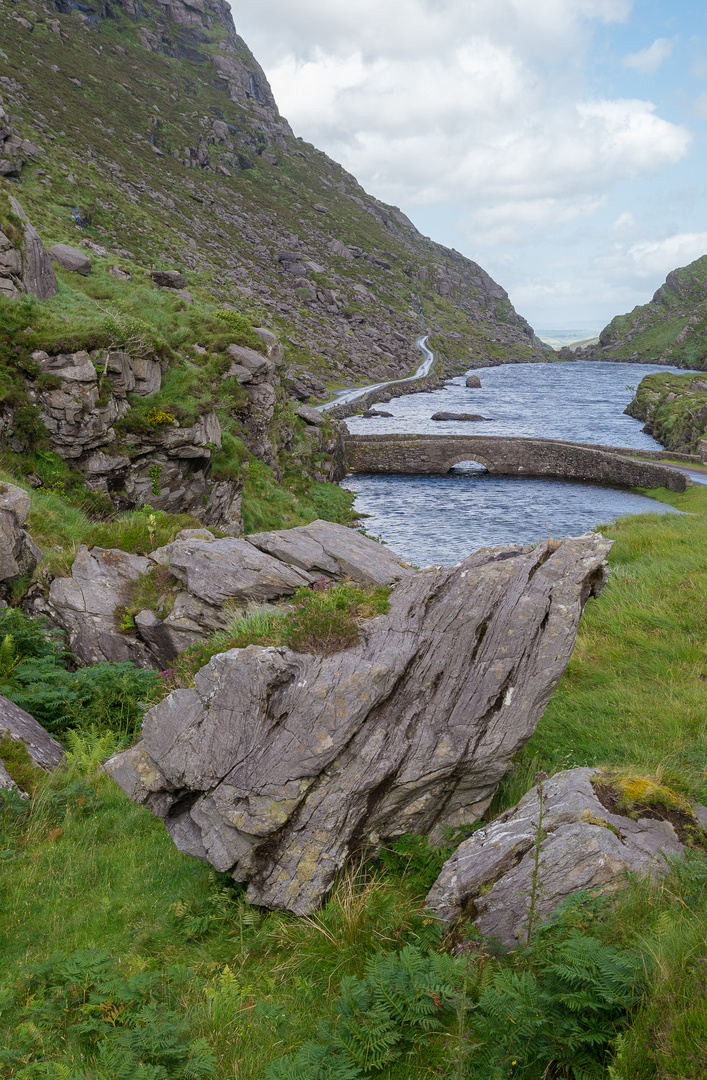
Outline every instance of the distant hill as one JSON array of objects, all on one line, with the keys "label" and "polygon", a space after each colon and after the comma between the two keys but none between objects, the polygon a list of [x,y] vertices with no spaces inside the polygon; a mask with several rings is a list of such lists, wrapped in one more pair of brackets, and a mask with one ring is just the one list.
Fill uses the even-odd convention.
[{"label": "distant hill", "polygon": [[645,362],[668,364],[694,370],[707,369],[707,254],[686,266],[671,271],[662,285],[647,304],[636,307],[628,314],[617,316],[602,330],[598,345],[584,350],[584,355],[597,359]]}]

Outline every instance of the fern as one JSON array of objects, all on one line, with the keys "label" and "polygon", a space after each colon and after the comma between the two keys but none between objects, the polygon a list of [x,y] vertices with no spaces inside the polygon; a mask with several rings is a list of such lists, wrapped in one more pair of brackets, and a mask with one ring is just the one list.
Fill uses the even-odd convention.
[{"label": "fern", "polygon": [[497,973],[492,984],[481,993],[477,1008],[469,1020],[476,1037],[479,1064],[475,1075],[486,1080],[506,1073],[514,1060],[517,1072],[529,1077],[557,1076],[580,1080],[605,1076],[607,1055],[631,1008],[637,1003],[641,986],[640,966],[634,954],[602,944],[594,938],[572,933],[564,941],[536,961],[536,970],[519,973],[506,969]]}]

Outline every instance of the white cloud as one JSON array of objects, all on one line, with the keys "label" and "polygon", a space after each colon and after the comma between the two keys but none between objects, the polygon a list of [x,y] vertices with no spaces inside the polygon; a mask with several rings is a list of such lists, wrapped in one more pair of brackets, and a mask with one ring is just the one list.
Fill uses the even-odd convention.
[{"label": "white cloud", "polygon": [[669,271],[677,267],[684,266],[707,253],[707,232],[694,232],[690,233],[680,233],[660,240],[639,242],[630,246],[626,254],[627,258],[634,265],[635,273],[642,277],[665,276]]},{"label": "white cloud", "polygon": [[672,53],[674,46],[674,40],[665,38],[656,38],[649,48],[627,55],[623,60],[624,66],[635,70],[641,74],[648,75],[655,73],[660,66]]},{"label": "white cloud", "polygon": [[[484,263],[504,284],[526,315],[546,303],[605,306],[607,320],[623,305],[637,302],[651,276],[676,266],[689,243],[640,248],[639,239],[660,232],[677,237],[682,223],[660,221],[631,203],[633,213],[625,210],[627,193],[620,185],[634,184],[646,194],[652,180],[689,155],[693,136],[686,126],[664,119],[651,101],[616,96],[608,79],[602,94],[601,67],[593,69],[593,95],[586,92],[588,61],[597,27],[627,20],[634,0],[356,0],[298,0],[262,0],[235,10],[236,25],[266,70],[283,113],[297,132],[339,161],[374,195],[400,206],[432,234]],[[625,58],[627,67],[644,72],[654,71],[674,47],[671,40],[659,37],[649,48]]]}]

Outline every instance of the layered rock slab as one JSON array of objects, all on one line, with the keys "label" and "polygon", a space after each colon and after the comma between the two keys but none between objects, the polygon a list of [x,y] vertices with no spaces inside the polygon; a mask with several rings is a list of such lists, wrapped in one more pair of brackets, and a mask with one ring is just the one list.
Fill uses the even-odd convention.
[{"label": "layered rock slab", "polygon": [[54,579],[50,588],[47,604],[47,612],[56,623],[67,631],[70,648],[83,664],[131,661],[142,667],[155,667],[155,660],[145,644],[133,637],[119,633],[114,612],[116,607],[128,603],[131,584],[153,566],[148,558],[114,549],[95,547],[90,550],[84,545],[80,545],[72,569],[72,577]]},{"label": "layered rock slab", "polygon": [[391,550],[347,527],[322,520],[317,520],[308,525],[285,530],[252,534],[247,537],[248,542],[277,559],[314,576],[320,575],[333,580],[339,580],[348,577],[359,584],[372,585],[389,585],[413,573],[408,565]]},{"label": "layered rock slab", "polygon": [[161,816],[178,847],[247,882],[250,902],[303,915],[319,906],[348,855],[361,847],[411,831],[439,836],[443,827],[474,821],[483,813],[510,761],[532,733],[570,658],[583,605],[604,586],[609,542],[596,533],[531,547],[482,548],[454,568],[432,567],[406,577],[392,592],[389,613],[364,623],[359,645],[326,657],[255,645],[217,655],[197,674],[194,689],[175,691],[146,714],[141,743],[109,760],[105,768],[131,797]]},{"label": "layered rock slab", "polygon": [[592,787],[592,777],[601,778],[601,770],[581,768],[560,772],[543,784],[544,812],[540,822],[540,793],[535,786],[519,803],[461,844],[445,865],[427,897],[427,907],[449,927],[464,914],[486,936],[497,938],[508,948],[517,945],[527,931],[538,826],[542,828],[535,916],[538,922],[548,917],[570,894],[583,890],[613,891],[626,880],[626,872],[652,875],[666,871],[670,859],[685,852],[670,821],[641,818],[637,820],[607,812]]}]

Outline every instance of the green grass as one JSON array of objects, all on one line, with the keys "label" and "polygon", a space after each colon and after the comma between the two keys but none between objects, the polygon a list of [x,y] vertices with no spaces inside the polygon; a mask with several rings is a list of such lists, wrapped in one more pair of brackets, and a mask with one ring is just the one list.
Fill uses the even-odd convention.
[{"label": "green grass", "polygon": [[[160,987],[153,992],[156,1006],[181,1018],[183,1047],[202,1037],[215,1057],[215,1077],[261,1080],[267,1066],[319,1036],[317,1024],[335,1017],[343,977],[362,978],[370,961],[410,945],[423,949],[435,944],[435,926],[426,921],[420,905],[434,868],[412,845],[404,857],[344,872],[326,908],[308,920],[245,906],[239,890],[175,849],[161,825],[147,810],[130,802],[96,765],[117,744],[104,734],[102,743],[76,742],[66,770],[44,782],[30,809],[6,802],[1,812],[2,892],[0,924],[0,1039],[22,1062],[0,1065],[0,1077],[86,1075],[93,1071],[91,1043],[81,1040],[73,1012],[61,1032],[41,1018],[34,1034],[26,1028],[32,1005],[27,970],[48,958],[87,949],[108,953],[122,982],[137,973],[153,973]],[[684,797],[707,797],[707,679],[707,490],[692,488],[683,495],[656,493],[686,511],[685,515],[628,517],[602,530],[616,542],[610,560],[614,575],[601,597],[588,603],[570,665],[534,735],[502,785],[494,809],[508,805],[532,785],[534,771],[600,763],[650,777]],[[612,1080],[702,1080],[706,1070],[703,943],[707,938],[707,868],[697,853],[662,883],[632,883],[613,905],[592,904],[568,911],[518,962],[486,959],[486,982],[529,972],[540,980],[546,956],[575,932],[593,936],[609,948],[637,951],[643,976],[614,1055]],[[459,1044],[455,1017],[446,1013],[441,1035],[430,1034],[405,1047],[405,1057],[369,1074],[376,1080],[473,1077],[474,1057],[454,1056]],[[250,628],[257,637],[271,632],[268,624]]]},{"label": "green grass", "polygon": [[204,643],[193,646],[182,654],[176,663],[176,672],[182,685],[193,685],[193,676],[215,655],[230,649],[258,645],[266,647],[286,645],[297,651],[327,655],[354,645],[360,640],[360,621],[388,612],[389,587],[368,588],[349,583],[335,585],[322,578],[317,588],[301,587],[294,592],[290,603],[281,608],[261,607],[245,614],[236,609],[224,629],[216,633]]}]

